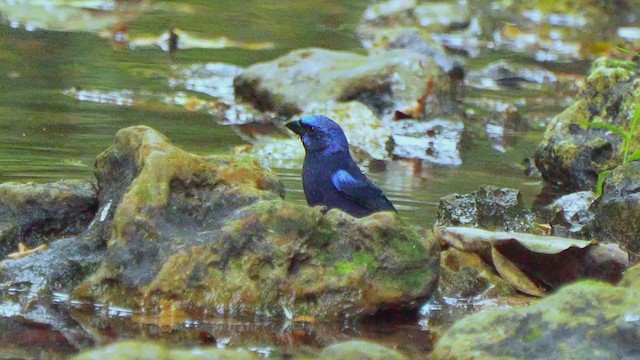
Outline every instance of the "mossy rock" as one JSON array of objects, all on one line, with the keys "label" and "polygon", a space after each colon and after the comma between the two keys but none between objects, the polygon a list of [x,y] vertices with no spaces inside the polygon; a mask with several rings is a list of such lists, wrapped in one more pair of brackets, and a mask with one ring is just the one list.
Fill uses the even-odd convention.
[{"label": "mossy rock", "polygon": [[396,350],[391,349],[381,345],[364,341],[349,341],[332,345],[324,349],[319,356],[318,360],[348,359],[369,360],[407,360],[408,358],[404,355]]},{"label": "mossy rock", "polygon": [[[439,250],[436,241],[425,238],[415,229],[402,223],[395,213],[377,213],[362,219],[354,218],[338,210],[332,210],[325,214],[320,209],[282,201],[282,186],[274,174],[251,161],[226,158],[211,160],[187,153],[170,144],[164,136],[147,127],[134,127],[119,131],[113,146],[98,157],[96,171],[102,194],[121,194],[120,201],[112,205],[116,210],[107,250],[98,270],[73,292],[76,297],[135,309],[160,312],[167,308],[191,312],[215,310],[231,315],[311,315],[319,318],[370,314],[387,307],[415,308],[433,291],[438,275]],[[114,174],[134,174],[120,182],[113,180]]]},{"label": "mossy rock", "polygon": [[453,326],[437,343],[429,359],[544,359],[602,359],[635,358],[640,354],[639,342],[640,324],[640,288],[625,288],[592,281],[583,281],[565,287],[554,294],[540,300],[532,305],[520,308],[489,311],[471,315],[457,322]]},{"label": "mossy rock", "polygon": [[535,162],[545,181],[554,187],[570,191],[585,190],[593,190],[600,171],[613,169],[622,162],[621,138],[608,130],[586,125],[592,122],[604,122],[625,130],[629,128],[631,117],[640,103],[640,78],[638,78],[638,69],[636,63],[601,58],[594,62],[584,87],[570,106],[550,121],[535,154]]},{"label": "mossy rock", "polygon": [[123,341],[97,349],[86,351],[71,358],[74,360],[253,360],[259,358],[252,353],[242,350],[217,349],[213,348],[173,349],[160,345],[149,343],[134,341]]},{"label": "mossy rock", "polygon": [[6,183],[0,184],[0,259],[4,258],[7,254],[18,251],[18,243],[23,243],[29,247],[34,247],[51,242],[56,239],[76,235],[84,231],[94,216],[98,205],[97,192],[94,184],[88,181],[79,180],[43,184],[27,183]]},{"label": "mossy rock", "polygon": [[640,249],[640,213],[640,194],[636,191],[640,186],[640,162],[635,161],[617,167],[607,178],[603,188],[603,194],[591,205],[590,210],[594,215],[593,221],[585,227],[585,232],[591,237],[603,241],[618,243],[631,253],[633,259],[638,260],[637,254]]}]

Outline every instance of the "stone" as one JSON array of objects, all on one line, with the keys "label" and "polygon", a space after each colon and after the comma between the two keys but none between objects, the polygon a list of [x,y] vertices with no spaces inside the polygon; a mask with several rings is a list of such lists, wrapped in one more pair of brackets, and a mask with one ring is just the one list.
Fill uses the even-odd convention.
[{"label": "stone", "polygon": [[168,306],[176,310],[188,312],[212,311],[229,315],[267,315],[276,316],[311,315],[315,317],[363,316],[391,307],[414,309],[434,291],[438,273],[439,250],[436,242],[423,236],[415,229],[402,223],[396,213],[378,213],[358,220],[336,209],[324,214],[322,209],[284,202],[282,185],[274,174],[249,160],[203,158],[186,152],[170,144],[164,136],[147,127],[133,127],[119,131],[113,146],[98,157],[96,167],[101,204],[111,203],[116,209],[106,252],[97,270],[73,291],[73,296],[90,301],[106,302],[117,306],[159,313]]},{"label": "stone", "polygon": [[631,288],[618,287],[593,281],[583,281],[563,288],[556,293],[525,307],[482,312],[464,318],[453,325],[436,344],[430,359],[462,359],[466,358],[483,359],[529,359],[533,358],[558,359],[591,359],[636,358],[640,353],[640,320],[640,291],[637,287]]},{"label": "stone", "polygon": [[10,183],[0,184],[0,260],[8,254],[17,251],[19,243],[23,243],[29,247],[34,247],[51,242],[56,239],[78,234],[84,231],[94,216],[98,203],[95,185],[88,181],[61,181],[53,183],[44,184],[24,183],[26,184]]},{"label": "stone", "polygon": [[[381,122],[379,118],[365,105],[357,101],[351,101],[342,103],[331,102],[327,103],[310,105],[305,112],[295,119],[306,115],[321,114],[327,116],[339,124],[347,137],[352,155],[356,161],[363,162],[370,160],[377,160],[386,161],[391,159],[390,149],[392,145],[391,130]],[[282,138],[271,135],[256,136],[251,140],[252,146],[248,148],[242,148],[237,153],[256,159],[262,166],[293,169],[301,169],[305,153],[299,138],[287,129],[287,131],[292,137]]]},{"label": "stone", "polygon": [[593,213],[593,221],[587,225],[585,231],[591,236],[599,240],[617,243],[632,254],[633,258],[637,260],[637,254],[640,249],[640,224],[637,220],[640,216],[640,195],[637,190],[640,186],[640,162],[630,162],[616,168],[607,178],[604,185],[602,195],[594,201],[589,210]]},{"label": "stone", "polygon": [[391,349],[382,345],[364,341],[348,341],[346,342],[338,343],[330,346],[324,349],[319,356],[317,360],[348,359],[371,360],[404,360],[408,359],[406,356],[396,350]]},{"label": "stone", "polygon": [[579,237],[583,236],[583,228],[593,221],[594,215],[590,208],[596,198],[596,194],[591,191],[581,191],[561,196],[550,204],[546,206],[540,211],[542,216],[549,219],[549,223],[552,227],[552,234],[556,236],[573,237]]},{"label": "stone", "polygon": [[87,351],[73,357],[73,360],[152,360],[160,359],[165,360],[252,360],[259,358],[252,353],[244,350],[205,348],[177,349],[157,344],[135,341],[121,341],[101,348]]},{"label": "stone", "polygon": [[479,227],[490,230],[503,231],[514,231],[525,232],[534,225],[534,216],[529,210],[525,208],[519,191],[513,189],[484,185],[479,190],[466,195],[452,194],[440,199],[436,226],[460,226]]},{"label": "stone", "polygon": [[535,161],[545,181],[553,187],[566,191],[594,190],[599,172],[613,168],[622,162],[622,141],[620,137],[607,129],[588,125],[595,122],[603,122],[625,130],[629,128],[631,119],[636,109],[640,104],[640,80],[637,76],[637,66],[631,62],[618,61],[601,58],[594,63],[584,87],[570,106],[551,120],[535,153]]},{"label": "stone", "polygon": [[[316,48],[311,48],[292,51],[284,56],[269,62],[254,64],[234,79],[236,97],[253,104],[262,111],[273,111],[288,116],[297,115],[304,111],[313,103],[360,101],[369,107],[384,121],[392,117],[396,111],[405,112],[420,106],[420,102],[428,101],[438,103],[442,94],[447,92],[448,86],[439,67],[424,55],[406,50],[394,50],[365,56],[353,53],[334,51]],[[418,115],[423,116],[426,109],[421,109]]]}]

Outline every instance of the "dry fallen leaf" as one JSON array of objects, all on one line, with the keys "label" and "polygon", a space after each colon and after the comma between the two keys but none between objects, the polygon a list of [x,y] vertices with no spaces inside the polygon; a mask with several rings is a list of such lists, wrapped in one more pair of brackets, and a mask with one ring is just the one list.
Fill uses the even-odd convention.
[{"label": "dry fallen leaf", "polygon": [[7,255],[8,260],[9,259],[18,259],[26,257],[38,252],[45,250],[48,247],[47,244],[43,244],[32,249],[29,249],[25,244],[21,243],[19,243],[18,248],[18,252],[12,253]]}]

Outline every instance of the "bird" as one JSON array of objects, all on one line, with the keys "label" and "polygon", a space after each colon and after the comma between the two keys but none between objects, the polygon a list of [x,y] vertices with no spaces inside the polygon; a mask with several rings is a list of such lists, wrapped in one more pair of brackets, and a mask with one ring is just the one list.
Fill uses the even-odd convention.
[{"label": "bird", "polygon": [[334,208],[339,209],[355,217],[364,217],[376,212],[387,211],[398,212],[393,205],[379,188],[367,178],[351,156],[347,139],[341,127],[331,119],[323,115],[309,115],[297,120],[286,123],[285,126],[299,136],[305,149],[305,156],[302,171],[302,179],[304,192],[307,202],[311,206],[324,206],[327,211]]}]

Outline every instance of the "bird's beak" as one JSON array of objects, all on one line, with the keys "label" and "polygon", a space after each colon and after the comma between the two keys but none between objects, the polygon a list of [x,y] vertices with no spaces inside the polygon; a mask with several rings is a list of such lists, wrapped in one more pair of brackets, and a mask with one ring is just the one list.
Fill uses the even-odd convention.
[{"label": "bird's beak", "polygon": [[297,121],[292,121],[285,124],[285,126],[295,133],[300,136],[302,136],[304,132],[304,129],[302,125],[300,120],[295,120]]}]

